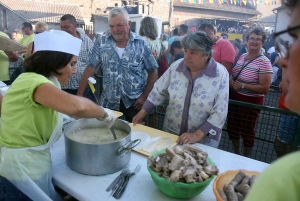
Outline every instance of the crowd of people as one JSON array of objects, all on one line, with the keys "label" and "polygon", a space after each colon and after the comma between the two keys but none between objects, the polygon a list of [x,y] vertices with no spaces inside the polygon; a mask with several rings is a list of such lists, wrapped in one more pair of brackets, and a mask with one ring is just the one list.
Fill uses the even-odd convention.
[{"label": "crowd of people", "polygon": [[[130,30],[131,23],[126,8],[116,7],[110,11],[108,19],[110,29],[93,42],[89,37],[78,28],[75,17],[69,14],[62,16],[60,20],[61,30],[48,30],[47,23],[38,22],[34,32],[31,24],[27,22],[22,23],[23,38],[18,41],[27,48],[17,52],[0,52],[5,59],[1,64],[1,80],[11,85],[1,102],[1,116],[0,139],[1,154],[0,169],[0,185],[17,200],[59,200],[51,182],[52,170],[49,148],[61,135],[62,125],[62,113],[79,118],[97,118],[102,121],[106,121],[111,126],[116,118],[111,110],[122,111],[126,120],[135,124],[142,123],[147,114],[152,114],[153,108],[168,101],[162,130],[179,136],[177,144],[200,143],[217,148],[222,135],[222,129],[227,119],[227,128],[235,153],[250,156],[254,142],[256,120],[260,111],[252,108],[228,105],[229,99],[262,105],[265,96],[269,91],[275,67],[286,69],[283,82],[284,99],[286,107],[300,113],[299,99],[299,60],[296,55],[299,51],[299,47],[296,43],[290,46],[284,41],[277,39],[276,55],[263,53],[262,48],[268,37],[263,29],[255,28],[248,33],[244,41],[238,40],[234,42],[243,44],[243,49],[220,36],[216,36],[216,29],[210,24],[203,24],[191,34],[187,25],[183,24],[173,30],[173,36],[169,38],[164,34],[159,38],[154,18],[148,17],[143,18],[138,35]],[[93,95],[88,86],[88,78],[96,75],[102,76],[102,92],[99,98],[100,107],[94,103]],[[9,83],[8,69],[9,63],[21,62],[26,70],[13,83]],[[299,31],[295,28],[299,12],[294,11],[290,27],[294,32],[287,30],[299,44],[298,37]],[[269,176],[267,172],[253,189],[267,196],[269,191],[262,192],[265,188],[258,186],[267,185]],[[169,67],[158,77],[161,57],[167,57]],[[271,168],[269,172],[276,172],[283,161],[299,157],[298,153],[280,161]],[[300,7],[297,0],[291,0],[290,5],[294,5],[298,11]],[[255,200],[256,194],[251,193],[248,200]],[[285,138],[283,133],[277,137],[280,142]],[[3,37],[10,37],[5,32],[0,32]],[[242,137],[243,151],[239,148]],[[17,38],[17,32],[13,32],[11,36]],[[295,159],[295,166],[299,160]],[[289,144],[288,139],[284,143]]]}]

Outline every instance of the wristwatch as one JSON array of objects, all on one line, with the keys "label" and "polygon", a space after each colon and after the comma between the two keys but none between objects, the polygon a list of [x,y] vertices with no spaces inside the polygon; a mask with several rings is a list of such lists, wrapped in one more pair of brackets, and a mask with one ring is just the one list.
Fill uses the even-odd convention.
[{"label": "wristwatch", "polygon": [[245,84],[243,82],[242,85],[241,89],[244,89],[245,88]]},{"label": "wristwatch", "polygon": [[107,112],[105,112],[104,116],[101,118],[96,118],[101,121],[105,120],[108,116]]}]

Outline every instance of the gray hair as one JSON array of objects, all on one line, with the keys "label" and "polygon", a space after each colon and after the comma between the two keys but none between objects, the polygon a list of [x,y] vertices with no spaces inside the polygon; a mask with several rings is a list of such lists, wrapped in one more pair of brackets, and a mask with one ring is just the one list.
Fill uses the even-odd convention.
[{"label": "gray hair", "polygon": [[48,30],[48,24],[46,22],[40,21],[36,23],[35,27],[37,28],[41,28],[45,30]]},{"label": "gray hair", "polygon": [[184,49],[189,49],[196,50],[200,51],[203,55],[207,56],[208,55],[210,59],[212,55],[213,49],[212,50],[213,43],[211,39],[205,32],[200,31],[195,33],[186,35],[183,39],[182,38],[181,44]]},{"label": "gray hair", "polygon": [[129,17],[128,13],[126,9],[122,7],[117,7],[113,8],[109,13],[108,20],[109,22],[111,18],[115,17],[120,14],[122,14],[124,17],[127,23],[128,21],[129,23]]}]

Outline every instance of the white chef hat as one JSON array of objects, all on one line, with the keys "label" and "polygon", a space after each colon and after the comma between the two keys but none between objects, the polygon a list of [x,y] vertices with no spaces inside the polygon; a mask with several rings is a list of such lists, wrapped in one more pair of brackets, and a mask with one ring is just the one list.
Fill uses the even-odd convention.
[{"label": "white chef hat", "polygon": [[35,35],[34,40],[34,50],[35,52],[42,51],[55,51],[68,53],[73,55],[78,56],[81,48],[81,40],[75,37],[64,31],[56,30],[49,30],[51,31],[46,31],[42,33]]}]

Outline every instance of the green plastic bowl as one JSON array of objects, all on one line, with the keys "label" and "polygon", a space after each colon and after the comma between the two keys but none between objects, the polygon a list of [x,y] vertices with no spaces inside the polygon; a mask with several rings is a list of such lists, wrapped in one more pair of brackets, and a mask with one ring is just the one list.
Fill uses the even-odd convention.
[{"label": "green plastic bowl", "polygon": [[[151,176],[153,181],[160,191],[169,196],[175,198],[191,198],[196,196],[206,189],[206,188],[214,178],[216,176],[210,176],[209,178],[202,182],[191,183],[187,184],[188,183],[177,182],[173,183],[170,181],[157,175],[157,173],[152,170],[147,163],[147,168]],[[151,156],[157,155],[158,154],[165,153],[165,149],[163,149],[153,153]],[[212,160],[209,157],[208,160],[210,164],[214,164]]]}]

